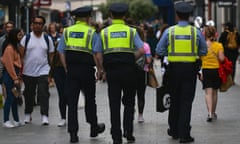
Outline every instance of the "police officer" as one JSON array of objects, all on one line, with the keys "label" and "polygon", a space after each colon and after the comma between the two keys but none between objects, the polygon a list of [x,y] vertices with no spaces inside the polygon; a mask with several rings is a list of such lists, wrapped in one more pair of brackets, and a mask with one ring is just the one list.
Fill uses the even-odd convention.
[{"label": "police officer", "polygon": [[178,24],[171,27],[166,30],[163,34],[161,39],[157,45],[156,53],[161,56],[168,56],[169,64],[169,89],[171,97],[171,105],[169,111],[168,122],[169,124],[168,135],[175,139],[180,138],[180,143],[184,143],[193,142],[194,138],[190,134],[191,127],[190,124],[191,117],[192,103],[194,99],[196,84],[196,76],[198,71],[198,67],[197,60],[198,56],[202,56],[207,54],[207,46],[204,38],[201,33],[197,28],[192,26],[188,24],[188,19],[190,15],[194,8],[188,3],[184,2],[179,2],[175,4],[176,16]]},{"label": "police officer", "polygon": [[93,48],[97,37],[94,29],[88,25],[89,19],[91,17],[92,7],[82,7],[73,11],[73,15],[77,16],[76,17],[76,24],[64,29],[64,32],[58,46],[58,50],[60,54],[60,57],[67,75],[66,74],[65,95],[67,96],[68,110],[68,131],[70,134],[70,142],[74,143],[79,141],[77,134],[79,128],[78,123],[78,102],[80,90],[82,90],[85,96],[86,100],[85,108],[86,120],[91,126],[90,133],[90,137],[96,137],[100,133],[102,133],[105,129],[104,123],[98,124],[96,107],[95,94],[96,91],[95,68],[94,69],[95,63],[94,59],[95,53]]},{"label": "police officer", "polygon": [[[101,41],[99,47],[102,48],[103,54],[103,62],[104,72],[106,72],[106,76],[108,85],[108,93],[110,106],[111,128],[111,133],[114,144],[122,144],[122,134],[126,138],[128,142],[134,142],[135,138],[133,135],[133,120],[134,116],[135,94],[135,82],[136,78],[135,63],[135,59],[139,57],[144,54],[143,43],[140,38],[135,28],[132,28],[126,25],[124,21],[125,15],[128,10],[128,6],[123,3],[114,3],[110,5],[110,12],[113,19],[111,25],[105,28],[101,32]],[[120,115],[121,100],[124,106],[123,123],[123,134],[121,128],[121,120]],[[102,61],[100,57],[97,57],[99,61]]]}]

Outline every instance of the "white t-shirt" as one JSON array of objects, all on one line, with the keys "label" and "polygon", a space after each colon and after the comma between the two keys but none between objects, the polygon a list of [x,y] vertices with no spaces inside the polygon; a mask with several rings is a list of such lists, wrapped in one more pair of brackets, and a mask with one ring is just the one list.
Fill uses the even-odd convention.
[{"label": "white t-shirt", "polygon": [[[34,35],[32,31],[30,34],[31,35],[27,45],[27,48],[25,48],[25,53],[23,61],[24,66],[23,67],[23,74],[28,76],[37,77],[43,75],[48,75],[50,68],[49,64],[48,63],[48,56],[47,52],[48,48],[47,44],[44,38],[44,34],[39,38]],[[51,38],[48,35],[49,43],[49,53],[54,52],[54,46]],[[26,36],[24,36],[21,41],[20,43],[24,48],[25,46],[25,44]]]}]

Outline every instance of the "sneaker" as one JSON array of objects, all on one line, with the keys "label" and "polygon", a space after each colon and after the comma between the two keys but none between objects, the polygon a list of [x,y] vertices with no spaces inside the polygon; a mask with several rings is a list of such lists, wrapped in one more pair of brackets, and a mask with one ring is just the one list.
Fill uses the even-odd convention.
[{"label": "sneaker", "polygon": [[29,114],[25,114],[24,124],[25,122],[25,124],[29,124],[32,120],[31,115]]},{"label": "sneaker", "polygon": [[212,122],[212,118],[213,120],[212,115],[208,115],[207,120],[205,121],[210,122]]},{"label": "sneaker", "polygon": [[62,127],[66,126],[66,120],[65,119],[61,119],[59,123],[58,122],[58,127]]},{"label": "sneaker", "polygon": [[141,114],[139,114],[138,119],[138,123],[143,123],[144,121],[143,115]]},{"label": "sneaker", "polygon": [[42,115],[42,125],[47,126],[45,125],[49,125],[48,117],[46,115]]},{"label": "sneaker", "polygon": [[3,123],[3,127],[10,128],[14,128],[15,126],[9,121],[7,121]]},{"label": "sneaker", "polygon": [[217,120],[217,115],[218,114],[214,113],[212,118],[214,119],[212,120]]},{"label": "sneaker", "polygon": [[19,127],[24,125],[24,123],[15,121],[13,121],[13,125],[16,127]]}]

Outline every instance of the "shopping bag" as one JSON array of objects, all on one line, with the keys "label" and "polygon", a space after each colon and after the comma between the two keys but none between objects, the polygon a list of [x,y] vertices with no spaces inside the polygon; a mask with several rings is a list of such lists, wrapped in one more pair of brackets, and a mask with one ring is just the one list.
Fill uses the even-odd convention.
[{"label": "shopping bag", "polygon": [[164,72],[162,70],[161,64],[162,66],[160,59],[153,59],[153,68],[158,84],[158,86],[159,88],[162,84],[163,78],[163,74]]},{"label": "shopping bag", "polygon": [[166,86],[161,86],[161,87],[156,89],[156,111],[159,112],[164,112],[170,108],[170,94],[169,94]]},{"label": "shopping bag", "polygon": [[233,84],[233,82],[231,74],[230,73],[227,77],[227,81],[226,82],[221,84],[219,91],[222,92],[226,92]]},{"label": "shopping bag", "polygon": [[155,74],[153,67],[149,67],[149,71],[147,73],[147,86],[149,86],[153,88],[157,88],[159,85],[156,77]]}]

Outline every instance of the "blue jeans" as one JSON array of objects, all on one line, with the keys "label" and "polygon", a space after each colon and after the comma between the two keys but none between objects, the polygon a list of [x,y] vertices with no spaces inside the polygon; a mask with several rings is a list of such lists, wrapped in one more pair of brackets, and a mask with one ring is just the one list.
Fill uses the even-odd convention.
[{"label": "blue jeans", "polygon": [[[5,70],[4,69],[3,76],[3,83],[4,83],[6,87],[7,95],[4,105],[4,122],[8,121],[9,119],[9,115],[11,107],[12,109],[12,113],[14,121],[17,121],[18,123],[19,119],[18,112],[18,108],[16,98],[13,94],[11,90],[14,86],[14,82],[7,71]],[[17,74],[19,70],[17,68],[16,70]]]}]

